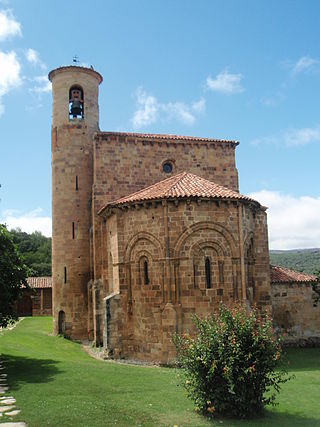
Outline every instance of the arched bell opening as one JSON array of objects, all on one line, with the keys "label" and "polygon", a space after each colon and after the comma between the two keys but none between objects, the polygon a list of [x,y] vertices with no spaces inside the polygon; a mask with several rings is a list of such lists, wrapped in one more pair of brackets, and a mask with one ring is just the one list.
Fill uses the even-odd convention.
[{"label": "arched bell opening", "polygon": [[84,97],[83,90],[80,86],[76,85],[75,85],[70,88],[69,93],[69,118],[71,119],[78,118],[82,119],[84,116]]}]

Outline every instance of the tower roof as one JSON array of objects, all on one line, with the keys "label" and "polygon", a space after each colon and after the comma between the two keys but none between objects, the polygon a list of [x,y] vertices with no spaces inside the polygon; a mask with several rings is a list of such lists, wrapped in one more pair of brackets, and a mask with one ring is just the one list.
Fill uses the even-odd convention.
[{"label": "tower roof", "polygon": [[98,79],[99,83],[100,84],[103,80],[103,76],[92,68],[82,67],[84,66],[67,65],[69,66],[62,66],[57,68],[50,71],[48,75],[48,78],[51,82],[56,73],[72,71],[75,72],[82,72],[93,75],[94,76]]},{"label": "tower roof", "polygon": [[133,203],[137,203],[147,201],[180,199],[197,198],[209,199],[243,201],[251,202],[259,206],[261,205],[253,199],[228,188],[207,180],[191,173],[183,172],[182,173],[175,175],[132,194],[118,199],[112,202],[107,203],[99,212],[99,214],[109,208],[116,207]]}]

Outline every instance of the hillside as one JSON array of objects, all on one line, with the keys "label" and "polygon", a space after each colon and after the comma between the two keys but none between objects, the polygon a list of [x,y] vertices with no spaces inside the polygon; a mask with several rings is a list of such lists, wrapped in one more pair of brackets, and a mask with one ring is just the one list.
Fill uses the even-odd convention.
[{"label": "hillside", "polygon": [[307,249],[285,250],[270,250],[270,264],[276,265],[288,268],[309,274],[313,274],[320,269],[320,248],[314,248],[312,249]]}]

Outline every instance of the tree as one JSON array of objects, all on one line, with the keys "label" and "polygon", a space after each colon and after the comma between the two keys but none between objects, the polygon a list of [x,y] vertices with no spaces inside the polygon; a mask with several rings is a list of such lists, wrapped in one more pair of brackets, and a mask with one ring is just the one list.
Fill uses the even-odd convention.
[{"label": "tree", "polygon": [[0,327],[5,327],[17,318],[15,311],[15,303],[20,297],[23,291],[23,287],[29,288],[28,287],[26,279],[29,271],[24,263],[20,254],[16,246],[13,242],[12,238],[5,225],[0,224]]},{"label": "tree", "polygon": [[240,306],[229,309],[221,304],[218,312],[206,319],[194,318],[197,334],[193,337],[187,334],[174,336],[174,341],[177,348],[178,361],[183,373],[183,385],[186,389],[189,397],[193,399],[198,409],[208,415],[217,414],[245,418],[257,415],[261,413],[265,405],[274,404],[275,398],[275,392],[279,392],[281,384],[287,380],[285,371],[278,368],[281,351],[279,340],[274,336],[272,328],[272,319],[266,314],[262,316],[256,308],[247,311],[246,307]]},{"label": "tree", "polygon": [[19,251],[22,256],[25,263],[30,270],[29,276],[51,276],[51,238],[47,238],[37,231],[29,234],[18,228],[10,231],[13,241],[18,247]]},{"label": "tree", "polygon": [[314,293],[313,296],[314,304],[315,308],[319,303],[320,299],[320,270],[317,270],[315,273],[315,275],[318,281],[313,283],[312,284],[312,288]]}]

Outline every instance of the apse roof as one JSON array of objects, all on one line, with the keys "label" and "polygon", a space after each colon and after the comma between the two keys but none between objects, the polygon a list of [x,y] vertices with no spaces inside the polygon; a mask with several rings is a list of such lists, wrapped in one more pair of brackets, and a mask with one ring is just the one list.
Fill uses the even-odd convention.
[{"label": "apse roof", "polygon": [[228,188],[207,180],[191,173],[184,172],[168,178],[132,194],[118,199],[112,202],[107,203],[99,212],[100,213],[109,207],[114,207],[134,203],[157,200],[161,200],[165,199],[169,200],[183,198],[199,198],[225,200],[226,199],[231,200],[252,202],[260,206],[258,202],[251,198]]},{"label": "apse roof", "polygon": [[271,275],[270,274],[271,279],[271,283],[278,283],[299,282],[316,282],[317,280],[316,276],[310,275],[285,268],[283,267],[270,265]]}]

